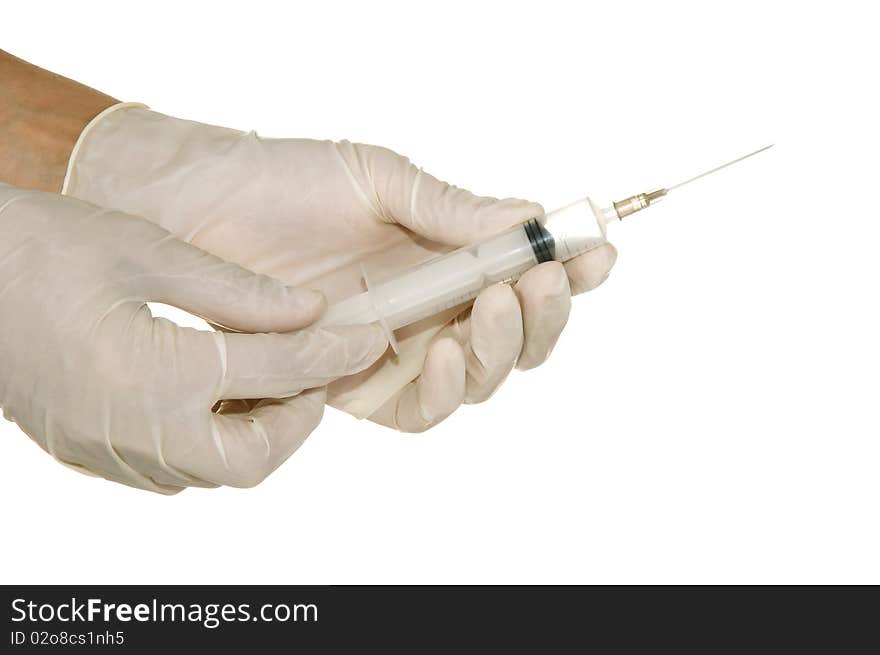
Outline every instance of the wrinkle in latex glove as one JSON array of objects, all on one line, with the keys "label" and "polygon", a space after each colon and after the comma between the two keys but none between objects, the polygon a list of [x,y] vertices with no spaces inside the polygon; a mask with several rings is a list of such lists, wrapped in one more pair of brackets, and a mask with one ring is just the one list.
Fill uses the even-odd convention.
[{"label": "wrinkle in latex glove", "polygon": [[[98,119],[83,136],[69,167],[66,192],[77,197],[142,215],[207,251],[289,284],[321,290],[331,303],[362,292],[362,267],[378,280],[543,213],[539,204],[518,200],[481,197],[436,179],[389,149],[361,144],[300,139],[263,139],[257,135],[173,118],[143,108],[122,106]],[[464,402],[478,402],[490,397],[514,367],[529,368],[539,365],[550,353],[565,324],[571,295],[596,287],[607,276],[617,254],[608,243],[565,264],[549,263],[522,277],[512,292],[487,289],[470,308],[464,307],[398,330],[399,356],[388,353],[366,371],[336,382],[329,387],[329,403],[354,415],[407,431],[420,431],[435,424]]]},{"label": "wrinkle in latex glove", "polygon": [[[58,460],[77,469],[140,488],[171,494],[187,486],[253,486],[294,452],[322,418],[326,384],[369,367],[387,346],[380,327],[368,326],[304,330],[282,334],[311,323],[324,308],[323,298],[314,292],[295,289],[222,260],[178,239],[149,221],[65,197],[0,185],[0,401],[5,415]],[[146,301],[165,302],[240,330],[272,332],[264,334],[228,334],[183,328],[150,314]],[[244,411],[212,413],[212,407],[222,399],[258,399]]]}]

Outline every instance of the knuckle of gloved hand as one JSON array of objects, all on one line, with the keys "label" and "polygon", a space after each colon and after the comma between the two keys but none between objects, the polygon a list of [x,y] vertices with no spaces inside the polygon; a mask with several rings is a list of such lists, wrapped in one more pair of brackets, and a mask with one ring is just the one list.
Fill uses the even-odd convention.
[{"label": "knuckle of gloved hand", "polygon": [[409,172],[417,169],[407,157],[385,147],[369,144],[342,141],[335,144],[337,150],[353,170],[361,174],[367,174],[369,179],[373,182],[392,179],[403,172]]},{"label": "knuckle of gloved hand", "polygon": [[550,318],[555,319],[556,314],[563,312],[567,315],[571,305],[571,289],[569,279],[565,268],[557,262],[547,262],[532,269],[522,278],[516,288],[517,296],[523,308],[523,312],[533,322],[539,319],[543,321],[547,312],[554,314]]},{"label": "knuckle of gloved hand", "polygon": [[520,308],[518,299],[512,287],[508,284],[499,283],[489,287],[480,294],[475,301],[473,309],[473,314],[479,317],[483,323],[487,323],[491,325],[500,324],[505,324],[513,318],[520,316]]},{"label": "knuckle of gloved hand", "polygon": [[394,170],[395,167],[400,166],[408,167],[413,166],[408,158],[386,147],[367,144],[355,144],[355,146],[362,155],[366,157],[374,164],[385,170]]}]

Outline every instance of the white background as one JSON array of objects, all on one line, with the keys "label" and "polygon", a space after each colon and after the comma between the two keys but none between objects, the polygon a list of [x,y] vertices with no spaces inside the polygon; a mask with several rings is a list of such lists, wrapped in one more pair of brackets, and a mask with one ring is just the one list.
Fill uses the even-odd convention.
[{"label": "white background", "polygon": [[667,184],[772,141],[777,147],[738,167],[689,187],[615,230],[619,261],[605,286],[576,300],[570,324],[550,362],[534,372],[517,374],[485,405],[464,408],[438,428],[419,436],[401,435],[329,410],[322,425],[286,465],[255,490],[191,490],[170,499],[81,476],[56,464],[9,422],[0,424],[0,581],[7,583],[786,583],[880,583],[878,375],[878,128],[876,18],[868,3],[725,3],[530,3],[150,2],[31,3],[5,2],[0,48],[125,100],[142,101],[164,113],[276,135],[358,140],[392,147],[436,175],[482,194],[526,196],[552,208],[588,194],[606,200]]}]

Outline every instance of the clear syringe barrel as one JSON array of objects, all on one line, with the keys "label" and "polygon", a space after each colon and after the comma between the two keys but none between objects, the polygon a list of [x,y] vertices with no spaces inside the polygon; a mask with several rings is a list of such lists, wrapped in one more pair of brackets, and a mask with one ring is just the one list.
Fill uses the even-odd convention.
[{"label": "clear syringe barrel", "polygon": [[466,246],[428,261],[380,282],[374,282],[365,277],[367,291],[332,305],[317,324],[324,325],[362,324],[379,321],[386,329],[394,346],[392,331],[472,300],[485,288],[499,282],[512,282],[538,263],[551,260],[566,261],[605,243],[605,223],[612,210],[601,210],[588,198],[520,224],[474,245]]}]

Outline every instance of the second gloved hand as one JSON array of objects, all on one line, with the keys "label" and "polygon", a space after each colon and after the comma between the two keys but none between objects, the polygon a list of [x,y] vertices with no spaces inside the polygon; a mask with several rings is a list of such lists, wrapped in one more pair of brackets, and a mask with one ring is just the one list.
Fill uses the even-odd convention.
[{"label": "second gloved hand", "polygon": [[[536,203],[480,197],[435,179],[388,149],[357,144],[297,139],[261,139],[257,135],[176,119],[138,107],[121,105],[95,120],[82,136],[70,164],[65,192],[74,196],[148,217],[179,237],[228,260],[296,286],[320,289],[331,303],[361,292],[361,267],[377,280],[460,246],[473,243],[544,212]],[[545,361],[567,321],[571,294],[592,289],[604,280],[616,258],[614,247],[607,243],[565,264],[546,262],[527,272],[515,285],[498,285],[485,290],[467,310],[447,313],[398,331],[399,357],[386,356],[365,372],[336,382],[329,390],[329,403],[355,415],[408,431],[421,431],[445,418],[462,403],[487,400],[516,365],[526,370]]]},{"label": "second gloved hand", "polygon": [[54,194],[23,190],[0,184],[0,403],[4,414],[57,459],[79,470],[144,489],[170,494],[188,486],[253,486],[280,465],[320,422],[325,402],[325,385],[338,377],[357,373],[372,364],[387,347],[381,328],[370,326],[303,330],[289,334],[228,334],[184,328],[151,315],[146,300],[171,304],[230,327],[251,332],[287,332],[310,324],[325,308],[319,293],[294,289],[224,261],[178,239],[150,221]]}]

